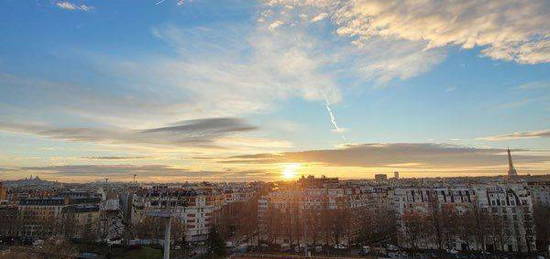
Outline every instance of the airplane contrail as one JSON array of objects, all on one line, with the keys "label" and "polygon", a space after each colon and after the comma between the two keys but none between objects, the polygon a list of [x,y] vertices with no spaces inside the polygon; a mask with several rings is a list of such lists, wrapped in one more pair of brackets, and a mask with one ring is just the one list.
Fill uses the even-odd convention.
[{"label": "airplane contrail", "polygon": [[154,4],[157,5],[162,4],[162,3],[166,1],[167,0],[161,0],[156,3]]},{"label": "airplane contrail", "polygon": [[346,141],[348,141],[347,140],[343,133],[344,133],[345,129],[344,128],[340,128],[337,123],[336,120],[335,116],[331,108],[330,103],[327,96],[324,94],[323,93],[325,100],[325,106],[329,114],[331,122],[334,128],[334,131],[339,134],[340,134],[343,140]]}]

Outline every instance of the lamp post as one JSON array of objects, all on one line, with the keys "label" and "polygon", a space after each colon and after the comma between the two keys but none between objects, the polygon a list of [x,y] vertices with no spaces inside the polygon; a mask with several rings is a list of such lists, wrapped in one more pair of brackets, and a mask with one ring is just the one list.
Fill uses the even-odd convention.
[{"label": "lamp post", "polygon": [[170,257],[170,244],[171,226],[171,222],[172,218],[170,215],[167,220],[167,221],[165,229],[165,235],[164,246],[163,253],[164,251],[163,259],[169,259]]}]

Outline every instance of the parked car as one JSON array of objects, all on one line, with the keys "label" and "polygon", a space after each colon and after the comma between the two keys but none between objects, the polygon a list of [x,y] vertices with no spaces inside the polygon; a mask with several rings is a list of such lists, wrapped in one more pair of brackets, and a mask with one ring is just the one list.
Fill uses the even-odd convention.
[{"label": "parked car", "polygon": [[282,243],[284,244],[281,244],[281,251],[286,251],[290,250],[291,246],[290,248],[290,244],[286,243]]},{"label": "parked car", "polygon": [[341,250],[346,249],[348,248],[343,244],[337,244],[333,247],[336,249],[343,249]]},{"label": "parked car", "polygon": [[397,251],[400,249],[396,246],[391,244],[388,244],[386,247],[388,251]]},{"label": "parked car", "polygon": [[458,254],[458,251],[455,249],[446,249],[446,252],[452,254]]},{"label": "parked car", "polygon": [[36,240],[34,240],[32,244],[34,246],[40,246],[44,244],[44,240],[38,239]]}]

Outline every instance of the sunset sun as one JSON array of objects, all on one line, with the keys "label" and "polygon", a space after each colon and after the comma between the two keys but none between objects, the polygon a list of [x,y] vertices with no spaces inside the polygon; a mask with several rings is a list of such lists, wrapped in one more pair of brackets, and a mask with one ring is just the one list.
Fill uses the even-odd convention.
[{"label": "sunset sun", "polygon": [[297,176],[297,172],[298,170],[301,166],[301,164],[297,163],[291,163],[293,164],[288,164],[284,165],[282,173],[282,177],[286,180],[289,180],[294,178]]}]

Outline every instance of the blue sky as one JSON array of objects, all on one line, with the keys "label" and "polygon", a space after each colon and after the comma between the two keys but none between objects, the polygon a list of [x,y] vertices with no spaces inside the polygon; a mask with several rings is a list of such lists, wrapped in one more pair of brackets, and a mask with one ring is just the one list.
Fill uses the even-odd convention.
[{"label": "blue sky", "polygon": [[[8,1],[0,3],[0,139],[0,178],[13,179],[31,174],[68,181],[90,181],[107,175],[121,181],[136,172],[145,180],[210,180],[277,179],[287,167],[297,168],[296,174],[324,174],[347,178],[370,177],[376,172],[402,171],[404,176],[491,175],[505,173],[504,148],[516,149],[518,170],[525,173],[546,174],[550,168],[550,65],[550,24],[546,18],[550,5],[544,0],[519,3],[512,1],[486,1],[442,2],[427,0],[423,9],[410,2],[365,0],[309,1],[280,0],[106,1]],[[348,163],[337,162],[342,154],[349,159]],[[487,159],[479,162],[473,154]]]}]

